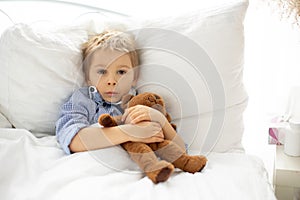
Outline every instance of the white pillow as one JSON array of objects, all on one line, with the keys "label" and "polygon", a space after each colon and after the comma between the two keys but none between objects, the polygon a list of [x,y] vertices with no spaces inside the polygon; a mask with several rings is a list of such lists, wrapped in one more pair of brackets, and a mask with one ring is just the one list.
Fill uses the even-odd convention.
[{"label": "white pillow", "polygon": [[13,21],[12,20],[7,13],[5,13],[1,8],[0,13],[0,20],[1,24],[0,29],[0,37],[2,33],[2,32],[6,30],[6,29],[12,25],[13,25]]},{"label": "white pillow", "polygon": [[0,128],[12,128],[12,125],[11,124],[1,112],[0,114]]},{"label": "white pillow", "polygon": [[[139,20],[132,18],[108,20],[104,21],[95,20],[82,22],[87,32],[83,33],[79,30],[73,30],[68,27],[64,30],[43,31],[24,25],[19,25],[5,32],[0,42],[0,66],[3,71],[0,75],[0,90],[2,95],[0,99],[0,109],[5,115],[16,127],[38,132],[54,132],[54,126],[58,113],[58,108],[74,89],[82,84],[82,80],[79,45],[87,39],[86,35],[95,32],[99,32],[105,28],[112,28],[116,27],[134,33],[142,48],[141,57],[141,74],[138,86],[139,92],[148,91],[154,91],[163,96],[166,101],[168,110],[178,127],[178,131],[193,150],[207,152],[212,150],[220,152],[242,150],[241,140],[243,131],[242,113],[247,103],[247,94],[244,89],[242,77],[243,67],[243,50],[244,44],[243,23],[248,1],[240,0],[178,16],[144,20]],[[27,68],[19,73],[18,69],[23,69]]]},{"label": "white pillow", "polygon": [[162,17],[145,20],[136,20],[131,18],[119,21],[99,21],[87,30],[92,33],[101,31],[106,28],[118,28],[132,33],[136,36],[141,52],[141,63],[138,87],[139,92],[152,91],[157,93],[164,97],[168,111],[179,127],[178,131],[192,149],[208,152],[212,150],[220,152],[242,150],[241,140],[243,133],[243,121],[242,114],[247,104],[248,97],[243,84],[244,39],[243,22],[248,3],[246,0],[233,1],[216,6],[177,16]]},{"label": "white pillow", "polygon": [[221,5],[212,9],[206,9],[180,16],[162,18],[149,20],[141,22],[139,29],[131,31],[135,33],[142,50],[141,58],[142,62],[140,80],[138,84],[139,92],[148,91],[157,92],[165,98],[168,109],[175,122],[180,125],[178,131],[193,150],[200,150],[200,152],[210,152],[211,150],[219,152],[242,150],[243,121],[242,114],[247,104],[248,97],[243,84],[243,67],[244,45],[243,22],[248,3],[247,1],[239,1]]},{"label": "white pillow", "polygon": [[5,31],[2,35],[0,42],[0,64],[1,68],[0,79],[1,80],[0,87],[0,108],[2,112],[16,128],[24,128],[33,132],[54,134],[55,128],[55,122],[58,118],[59,108],[64,100],[70,95],[73,90],[82,84],[83,78],[81,71],[81,54],[80,47],[81,43],[87,39],[87,35],[85,31],[75,27],[62,28],[54,27],[47,29],[24,24],[18,24]]}]

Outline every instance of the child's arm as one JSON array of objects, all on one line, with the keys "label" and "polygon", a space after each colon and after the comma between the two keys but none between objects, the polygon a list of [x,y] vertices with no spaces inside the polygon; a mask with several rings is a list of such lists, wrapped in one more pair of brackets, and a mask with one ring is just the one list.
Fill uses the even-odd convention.
[{"label": "child's arm", "polygon": [[112,127],[105,128],[93,127],[87,127],[80,130],[74,137],[71,142],[69,146],[71,152],[79,152],[104,148],[117,145],[126,142],[130,141],[139,142],[150,143],[155,142],[159,142],[163,141],[164,137],[161,128],[159,124],[154,122],[142,122],[136,125],[129,124]]},{"label": "child's arm", "polygon": [[94,102],[85,95],[84,90],[76,90],[62,106],[60,111],[60,115],[56,123],[56,133],[57,139],[64,151],[68,154],[72,152],[86,151],[85,150],[105,148],[106,147],[119,144],[128,141],[132,141],[151,142],[162,141],[163,135],[160,125],[157,123],[139,124],[143,127],[135,125],[120,126],[119,128],[91,128],[89,122],[93,120],[89,114],[95,110],[94,106]]},{"label": "child's arm", "polygon": [[147,121],[158,122],[161,126],[163,130],[165,140],[166,139],[171,140],[176,143],[185,150],[185,145],[183,140],[177,133],[171,125],[167,120],[165,116],[159,111],[150,107],[142,105],[138,105],[133,107],[126,109],[124,115],[123,113],[122,121],[125,121],[126,125],[128,123],[134,124],[139,123],[143,121]]}]

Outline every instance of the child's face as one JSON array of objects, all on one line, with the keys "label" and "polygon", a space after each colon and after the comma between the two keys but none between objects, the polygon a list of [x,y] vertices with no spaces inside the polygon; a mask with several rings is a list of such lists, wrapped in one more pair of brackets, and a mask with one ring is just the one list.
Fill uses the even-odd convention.
[{"label": "child's face", "polygon": [[114,103],[120,101],[124,95],[128,94],[132,86],[136,84],[132,63],[129,55],[123,52],[108,50],[104,50],[100,49],[96,51],[91,59],[89,73],[89,80],[86,81],[90,85],[95,86],[102,97],[105,101]]}]

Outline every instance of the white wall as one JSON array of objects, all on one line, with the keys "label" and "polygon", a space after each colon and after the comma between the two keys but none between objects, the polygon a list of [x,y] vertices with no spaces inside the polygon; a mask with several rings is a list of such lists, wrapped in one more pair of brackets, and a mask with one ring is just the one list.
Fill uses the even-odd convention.
[{"label": "white wall", "polygon": [[245,114],[245,134],[243,139],[243,143],[248,153],[256,155],[263,159],[270,172],[272,171],[272,161],[275,145],[268,145],[268,130],[270,121],[273,117],[286,114],[287,104],[291,88],[300,85],[300,28],[291,23],[291,20],[284,18],[284,15],[280,16],[279,8],[275,3],[280,1],[273,1],[270,5],[262,0],[251,0],[245,20],[245,61],[244,78],[249,96],[249,104]]}]

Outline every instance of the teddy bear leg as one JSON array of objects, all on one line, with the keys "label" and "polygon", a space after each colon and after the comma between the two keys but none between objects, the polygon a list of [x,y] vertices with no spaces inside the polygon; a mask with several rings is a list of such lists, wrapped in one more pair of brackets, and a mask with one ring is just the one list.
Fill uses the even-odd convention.
[{"label": "teddy bear leg", "polygon": [[166,161],[162,161],[158,160],[156,156],[152,150],[147,144],[136,142],[127,142],[122,144],[122,147],[128,152],[131,157],[139,166],[146,174],[153,183],[157,183],[166,181],[174,171],[174,166],[170,163]]},{"label": "teddy bear leg", "polygon": [[207,158],[206,157],[201,155],[197,156],[196,155],[192,156],[186,154],[184,155],[183,155],[173,162],[174,166],[183,170],[183,171],[190,172],[190,173],[201,172],[202,170],[205,166],[207,162]]},{"label": "teddy bear leg", "polygon": [[151,169],[148,173],[147,171],[146,174],[152,182],[156,184],[161,182],[165,182],[170,176],[173,172],[174,170],[174,166],[170,163],[163,160],[162,161],[158,161],[154,167],[153,172]]},{"label": "teddy bear leg", "polygon": [[165,141],[158,143],[152,143],[149,145],[158,156],[167,161],[172,163],[175,167],[180,169],[184,171],[192,173],[199,172],[205,167],[207,160],[208,159],[204,156],[191,156],[185,153],[185,151],[180,148],[177,144],[169,140],[165,140]]}]

